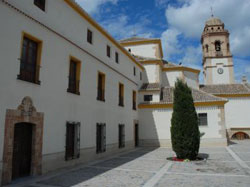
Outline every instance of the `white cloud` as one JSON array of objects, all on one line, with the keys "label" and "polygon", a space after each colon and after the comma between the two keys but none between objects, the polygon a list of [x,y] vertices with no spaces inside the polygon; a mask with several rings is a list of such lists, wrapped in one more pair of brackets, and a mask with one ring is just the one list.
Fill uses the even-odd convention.
[{"label": "white cloud", "polygon": [[[142,21],[137,21],[140,23],[135,23],[133,24],[129,23],[128,16],[127,16],[123,14],[113,17],[110,18],[110,19],[102,21],[100,24],[114,37],[119,40],[120,39],[122,39],[130,37],[136,34],[136,36],[144,37],[148,38],[152,37],[152,32],[150,32],[150,29],[146,28],[147,26],[151,24],[151,22],[147,19],[144,16],[139,19]],[[144,32],[147,31],[149,32]]]},{"label": "white cloud", "polygon": [[181,32],[176,29],[172,28],[174,29],[169,28],[171,29],[168,29],[164,32],[163,32],[161,36],[161,40],[163,45],[163,49],[165,58],[171,58],[172,55],[180,54],[181,52],[181,45],[180,45],[178,40],[178,36],[180,36]]},{"label": "white cloud", "polygon": [[76,0],[77,3],[85,10],[89,13],[92,14],[98,12],[99,9],[101,5],[102,5],[109,2],[110,3],[115,4],[119,1],[117,0]]}]

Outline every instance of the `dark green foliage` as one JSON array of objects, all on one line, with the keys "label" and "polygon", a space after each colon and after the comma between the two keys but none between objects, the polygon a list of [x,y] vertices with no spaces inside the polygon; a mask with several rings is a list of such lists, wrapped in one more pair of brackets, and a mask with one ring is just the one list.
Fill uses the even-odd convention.
[{"label": "dark green foliage", "polygon": [[196,159],[199,151],[200,141],[200,134],[198,124],[198,119],[193,100],[192,96],[192,92],[190,88],[184,83],[180,80],[177,80],[174,91],[174,99],[173,112],[171,122],[171,135],[172,147],[176,154],[178,159],[188,159],[192,160]]}]

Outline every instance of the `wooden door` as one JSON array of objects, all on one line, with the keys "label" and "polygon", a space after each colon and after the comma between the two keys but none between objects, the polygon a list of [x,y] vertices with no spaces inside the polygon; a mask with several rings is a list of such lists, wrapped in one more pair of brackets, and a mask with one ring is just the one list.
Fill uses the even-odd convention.
[{"label": "wooden door", "polygon": [[75,138],[75,130],[74,126],[75,128],[74,124],[72,124],[68,123],[67,125],[66,140],[66,160],[72,159],[74,156]]},{"label": "wooden door", "polygon": [[15,125],[14,134],[14,144],[13,151],[12,170],[12,179],[14,179],[30,175],[31,167],[31,161],[32,141],[32,124],[26,123],[20,123]]},{"label": "wooden door", "polygon": [[134,133],[135,147],[139,146],[139,125],[137,124],[135,124]]}]

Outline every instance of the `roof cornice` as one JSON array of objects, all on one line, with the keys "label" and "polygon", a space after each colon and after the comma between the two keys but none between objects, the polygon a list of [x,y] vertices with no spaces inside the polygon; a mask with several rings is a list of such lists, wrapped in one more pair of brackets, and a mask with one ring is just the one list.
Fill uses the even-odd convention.
[{"label": "roof cornice", "polygon": [[136,45],[149,44],[158,44],[160,48],[161,58],[163,58],[163,51],[161,41],[161,39],[146,39],[148,40],[133,41],[121,41],[120,44],[125,47],[125,46],[129,46],[133,45],[132,46]]},{"label": "roof cornice", "polygon": [[126,49],[122,46],[106,31],[93,19],[75,2],[72,0],[63,0],[74,10],[82,17],[86,20],[100,32],[106,37],[115,45],[127,56],[142,70],[144,70],[144,67],[138,62],[136,60]]}]

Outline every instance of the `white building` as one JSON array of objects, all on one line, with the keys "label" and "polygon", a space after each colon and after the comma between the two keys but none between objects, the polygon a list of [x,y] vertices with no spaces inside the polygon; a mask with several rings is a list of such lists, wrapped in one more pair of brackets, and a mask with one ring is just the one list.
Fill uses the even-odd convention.
[{"label": "white building", "polygon": [[[0,0],[0,7],[0,37],[1,75],[0,84],[0,184],[6,184],[19,177],[42,174],[52,170],[85,162],[128,150],[138,145],[170,146],[170,124],[173,101],[173,87],[177,78],[183,79],[192,89],[195,104],[200,120],[200,131],[205,133],[201,142],[204,146],[223,146],[227,145],[226,131],[230,136],[237,132],[242,131],[249,134],[250,119],[244,112],[249,111],[250,91],[248,84],[232,84],[232,62],[228,59],[218,63],[218,68],[225,68],[229,73],[224,77],[225,82],[209,82],[205,85],[199,85],[199,70],[174,64],[163,60],[163,53],[160,39],[147,39],[135,37],[118,42],[109,34],[72,0],[55,0],[51,1],[39,0]],[[213,76],[212,81],[218,78],[208,70],[210,61],[205,59],[204,67],[207,71],[206,77]],[[215,85],[215,83],[227,83],[224,87]],[[211,62],[215,64],[220,60],[216,59]],[[216,58],[210,55],[210,59]]]}]

